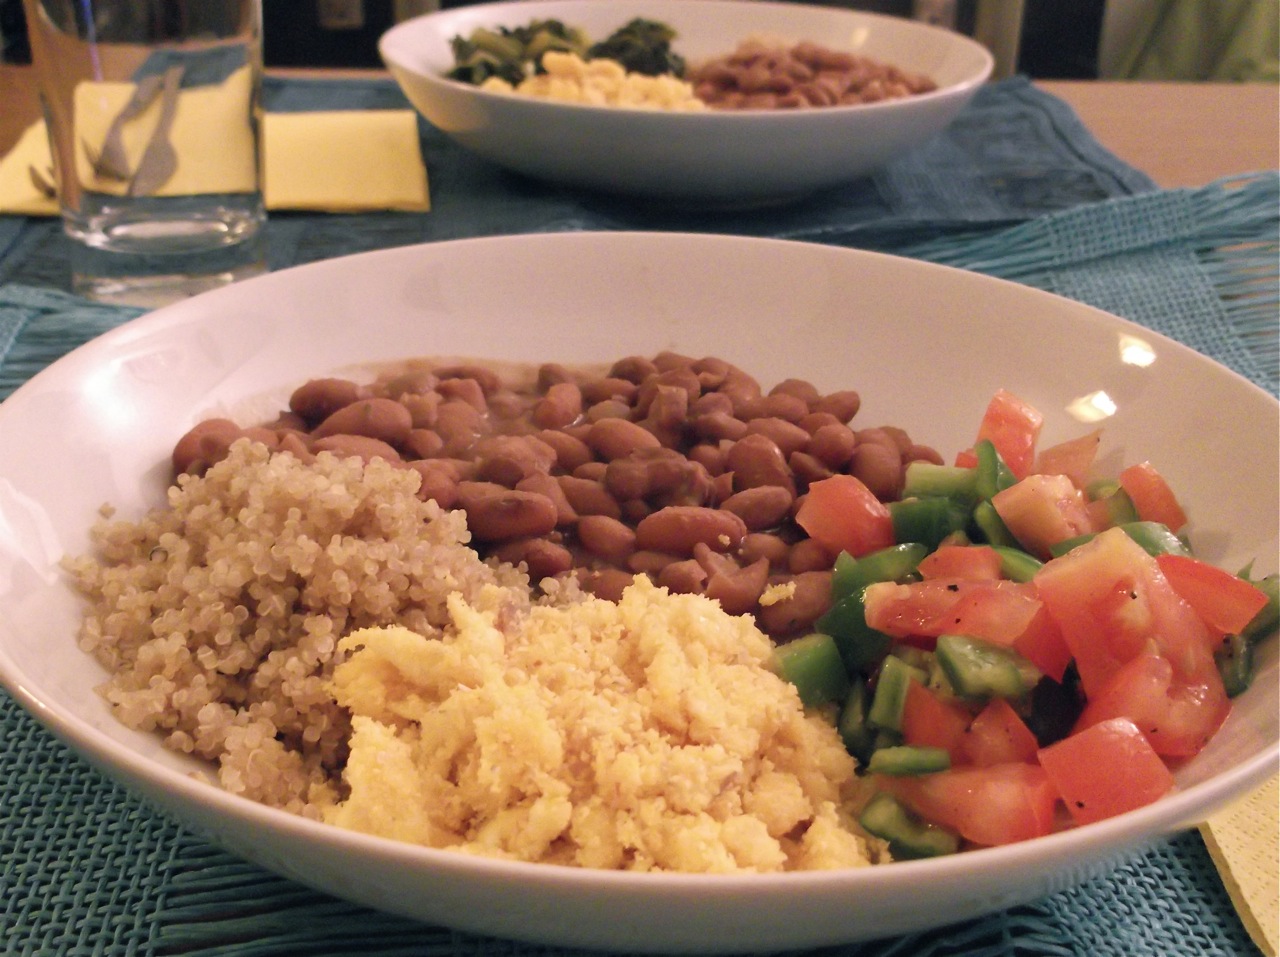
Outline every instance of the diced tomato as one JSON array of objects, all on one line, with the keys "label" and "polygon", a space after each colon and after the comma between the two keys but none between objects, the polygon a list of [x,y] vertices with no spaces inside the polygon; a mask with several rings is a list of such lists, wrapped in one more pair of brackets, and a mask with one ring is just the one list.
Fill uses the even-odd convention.
[{"label": "diced tomato", "polygon": [[977,440],[989,439],[1016,478],[1021,479],[1030,473],[1034,462],[1036,445],[1043,423],[1043,416],[1029,404],[1006,390],[1000,389],[993,396],[979,425]]},{"label": "diced tomato", "polygon": [[1039,751],[1038,758],[1075,821],[1084,824],[1108,818],[1149,804],[1168,793],[1174,786],[1173,775],[1133,721],[1123,718],[1115,718],[1089,727]]},{"label": "diced tomato", "polygon": [[895,544],[892,518],[886,506],[855,476],[841,474],[812,483],[795,517],[796,522],[816,541],[834,555],[844,550],[855,557]]},{"label": "diced tomato", "polygon": [[1187,523],[1187,517],[1167,482],[1150,462],[1142,462],[1123,469],[1117,477],[1121,486],[1129,495],[1140,518],[1145,521],[1159,522],[1176,533]]},{"label": "diced tomato", "polygon": [[1043,559],[1050,556],[1050,546],[1093,531],[1093,523],[1083,494],[1065,475],[1032,475],[999,492],[992,498],[992,505],[1009,531],[1027,551]]},{"label": "diced tomato", "polygon": [[950,578],[972,580],[993,580],[1001,578],[1001,560],[999,554],[992,547],[984,545],[965,545],[943,544],[919,562],[917,570],[923,579]]},{"label": "diced tomato", "polygon": [[1005,580],[982,581],[946,578],[904,584],[875,583],[864,591],[864,607],[866,622],[871,628],[928,648],[933,646],[933,640],[921,641],[915,639],[933,639],[942,634],[957,634],[980,638],[1008,647],[1023,633],[1039,611],[1041,603],[1033,585]]},{"label": "diced tomato", "polygon": [[1023,632],[1013,641],[1013,648],[1047,676],[1060,683],[1072,658],[1072,654],[1056,621],[1042,603],[1039,610]]},{"label": "diced tomato", "polygon": [[1086,485],[1101,442],[1102,430],[1098,429],[1085,435],[1065,441],[1053,446],[1042,450],[1037,454],[1033,471],[1040,474],[1057,475],[1064,475],[1071,479],[1075,487],[1083,489]]},{"label": "diced tomato", "polygon": [[1012,762],[1034,762],[1038,746],[1037,739],[1011,705],[1004,698],[993,698],[973,720],[962,739],[961,749],[963,757],[967,762],[980,767],[985,767]]},{"label": "diced tomato", "polygon": [[1090,697],[1076,724],[1077,732],[1116,718],[1127,718],[1135,723],[1158,754],[1170,757],[1189,757],[1199,752],[1225,720],[1230,710],[1230,704],[1216,671],[1197,684],[1177,679],[1171,662],[1159,654],[1147,653],[1135,657],[1120,668],[1100,691]]},{"label": "diced tomato", "polygon": [[1267,596],[1250,582],[1206,562],[1185,555],[1163,554],[1156,557],[1157,564],[1175,591],[1190,605],[1217,636],[1239,634],[1267,603]]},{"label": "diced tomato", "polygon": [[911,681],[908,686],[901,727],[904,743],[911,745],[943,748],[951,754],[953,763],[959,763],[962,756],[961,745],[972,717],[969,711],[956,703],[945,701],[916,681]]},{"label": "diced tomato", "polygon": [[983,768],[957,768],[912,778],[877,778],[880,787],[891,792],[925,819],[955,831],[973,843],[988,846],[1008,844],[1048,834],[1052,831],[1057,792],[1042,767],[1030,763],[1009,763]]},{"label": "diced tomato", "polygon": [[958,467],[971,468],[976,468],[978,464],[977,456],[975,450],[971,448],[958,452],[953,463]]},{"label": "diced tomato", "polygon": [[1039,568],[1033,580],[1035,590],[1060,628],[1065,641],[1077,663],[1084,692],[1089,699],[1099,694],[1123,665],[1144,652],[1154,650],[1169,659],[1179,680],[1188,684],[1221,683],[1210,649],[1213,637],[1192,608],[1175,593],[1154,559],[1119,528],[1100,532],[1093,539]]}]

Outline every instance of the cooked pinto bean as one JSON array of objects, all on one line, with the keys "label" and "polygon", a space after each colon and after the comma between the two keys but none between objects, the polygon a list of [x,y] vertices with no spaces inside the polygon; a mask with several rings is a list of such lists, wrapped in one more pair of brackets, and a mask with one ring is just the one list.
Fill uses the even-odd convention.
[{"label": "cooked pinto bean", "polygon": [[480,383],[473,378],[449,378],[441,381],[438,385],[436,390],[444,400],[459,400],[467,403],[483,414],[488,410],[487,393]]},{"label": "cooked pinto bean", "polygon": [[442,402],[438,408],[435,429],[444,441],[444,451],[447,455],[455,457],[465,453],[473,447],[476,441],[485,430],[484,420],[481,412],[467,402],[456,399]]},{"label": "cooked pinto bean", "polygon": [[553,449],[556,455],[556,468],[565,473],[573,473],[577,468],[593,459],[591,449],[582,441],[563,431],[551,429],[545,429],[535,434],[537,438]]},{"label": "cooked pinto bean", "polygon": [[671,562],[662,567],[657,576],[657,584],[667,588],[673,593],[692,594],[701,594],[708,579],[707,571],[695,560],[693,558]]},{"label": "cooked pinto bean", "polygon": [[330,452],[342,457],[354,457],[362,459],[366,463],[372,459],[379,458],[392,462],[402,462],[400,455],[394,447],[379,439],[363,435],[345,434],[330,434],[312,441],[310,447],[314,453]]},{"label": "cooked pinto bean", "polygon": [[514,486],[517,491],[534,492],[545,496],[554,503],[557,513],[557,526],[567,526],[579,521],[579,516],[570,503],[558,479],[546,472],[533,472],[520,479]]},{"label": "cooked pinto bean", "polygon": [[502,561],[525,565],[531,581],[538,582],[545,578],[553,578],[569,572],[574,566],[572,553],[562,545],[539,537],[514,539],[498,545],[493,554]]},{"label": "cooked pinto bean", "polygon": [[544,363],[539,366],[536,378],[536,389],[539,394],[546,394],[553,385],[564,383],[574,383],[573,373],[564,366],[558,363]]},{"label": "cooked pinto bean", "polygon": [[410,430],[403,444],[406,451],[418,458],[431,458],[442,453],[444,446],[444,441],[439,434],[432,430],[424,428],[415,428]]},{"label": "cooked pinto bean", "polygon": [[826,412],[836,417],[837,420],[846,424],[854,418],[860,408],[860,395],[856,391],[846,390],[828,394],[815,402],[812,407],[812,412]]},{"label": "cooked pinto bean", "polygon": [[609,399],[591,405],[585,412],[585,417],[588,422],[593,424],[606,419],[629,419],[632,409],[626,401],[618,399]]},{"label": "cooked pinto bean", "polygon": [[903,478],[903,468],[900,455],[895,447],[878,442],[866,441],[856,447],[851,460],[850,472],[864,483],[871,492],[884,501],[892,500],[900,494]]},{"label": "cooked pinto bean", "polygon": [[743,568],[728,564],[717,568],[709,574],[703,593],[708,598],[716,599],[727,613],[733,615],[747,614],[755,609],[767,584],[770,563],[762,559]]},{"label": "cooked pinto bean", "polygon": [[820,392],[814,385],[806,380],[791,378],[784,380],[769,390],[769,394],[786,394],[794,396],[804,401],[807,406],[812,406],[820,397]]},{"label": "cooked pinto bean", "polygon": [[433,391],[425,394],[409,393],[399,396],[399,401],[409,411],[412,423],[414,428],[426,428],[433,429],[436,425],[438,410],[442,400],[440,394]]},{"label": "cooked pinto bean", "polygon": [[808,452],[796,451],[789,457],[788,463],[796,478],[804,485],[808,485],[820,480],[831,477],[836,471]]},{"label": "cooked pinto bean", "polygon": [[501,378],[496,371],[480,365],[461,364],[437,368],[433,371],[443,386],[445,380],[464,379],[474,380],[481,388],[486,397],[498,391],[501,386]]},{"label": "cooked pinto bean", "polygon": [[682,555],[691,555],[696,544],[701,542],[718,551],[727,551],[737,547],[748,530],[740,517],[724,510],[695,506],[669,506],[653,513],[640,521],[636,529],[637,547],[646,550],[664,551]]},{"label": "cooked pinto bean", "polygon": [[806,430],[790,421],[776,417],[760,417],[747,422],[747,433],[764,435],[773,441],[785,457],[804,449],[810,444],[811,436]]},{"label": "cooked pinto bean", "polygon": [[483,437],[476,442],[473,450],[477,465],[477,478],[514,488],[521,479],[537,473],[549,474],[551,466],[556,458],[554,450],[549,446],[532,437],[500,435]]},{"label": "cooked pinto bean", "polygon": [[309,429],[307,422],[299,415],[290,411],[286,411],[277,416],[274,420],[265,423],[265,427],[281,432],[290,431],[301,433],[306,433]]},{"label": "cooked pinto bean", "polygon": [[408,462],[409,467],[418,472],[421,480],[417,496],[424,501],[433,500],[443,509],[453,509],[458,501],[458,478],[455,472],[448,467],[447,460],[432,460],[428,459]]},{"label": "cooked pinto bean", "polygon": [[278,450],[292,455],[303,463],[310,463],[314,461],[314,455],[311,451],[308,441],[304,433],[286,431],[281,434]]},{"label": "cooked pinto bean", "polygon": [[339,434],[363,436],[381,441],[394,446],[404,442],[413,426],[410,412],[396,400],[380,398],[360,399],[332,413],[313,430],[312,436],[317,439]]},{"label": "cooked pinto bean", "polygon": [[619,504],[609,493],[601,481],[594,480],[573,475],[561,475],[556,477],[567,499],[577,514],[581,516],[592,515],[604,515],[616,519],[621,518],[621,510]]},{"label": "cooked pinto bean", "polygon": [[580,574],[580,582],[585,590],[602,599],[615,602],[621,599],[623,592],[634,581],[634,574],[620,569],[609,568],[596,570],[584,571]]},{"label": "cooked pinto bean", "polygon": [[587,435],[586,442],[603,460],[613,460],[627,456],[639,449],[660,448],[660,443],[654,435],[641,426],[622,418],[608,418],[595,422]]},{"label": "cooked pinto bean", "polygon": [[621,520],[631,525],[636,525],[655,510],[649,503],[642,499],[630,499],[620,503]]},{"label": "cooked pinto bean", "polygon": [[812,433],[811,438],[804,450],[831,469],[841,469],[849,463],[857,443],[855,434],[848,426],[840,423],[833,423],[821,426]]},{"label": "cooked pinto bean", "polygon": [[705,443],[701,443],[691,447],[687,453],[689,459],[701,465],[712,478],[724,473],[725,463],[725,453],[719,446]]},{"label": "cooked pinto bean", "polygon": [[679,441],[687,417],[690,400],[689,392],[677,386],[665,385],[658,387],[651,397],[644,412],[644,425],[660,437],[670,436],[670,441],[662,444],[674,444]]},{"label": "cooked pinto bean", "polygon": [[544,429],[556,429],[572,424],[582,414],[584,397],[581,389],[573,382],[559,382],[550,386],[543,397],[534,407],[532,417],[535,424]]},{"label": "cooked pinto bean", "polygon": [[593,404],[609,400],[619,400],[630,403],[637,391],[638,385],[630,379],[613,376],[607,376],[602,378],[588,381],[582,384],[581,393],[585,403]]},{"label": "cooked pinto bean", "polygon": [[748,424],[730,413],[723,411],[715,411],[698,415],[693,421],[692,425],[695,432],[701,438],[714,441],[725,440],[735,441],[745,436],[748,431]]},{"label": "cooked pinto bean", "polygon": [[464,503],[471,532],[481,542],[491,542],[545,535],[555,528],[558,516],[555,504],[547,496],[532,492],[517,491],[498,487],[499,491],[482,494],[467,495],[467,485],[479,485],[485,483],[460,483],[460,504]]},{"label": "cooked pinto bean", "polygon": [[381,390],[384,394],[393,399],[400,400],[407,395],[423,395],[433,393],[439,381],[434,373],[426,369],[413,369],[397,375],[386,381]]},{"label": "cooked pinto bean", "polygon": [[231,444],[243,435],[243,430],[231,420],[223,418],[203,420],[187,432],[176,444],[172,454],[172,464],[175,474],[201,474],[214,464],[226,457]]},{"label": "cooked pinto bean", "polygon": [[787,566],[791,545],[777,534],[752,532],[745,536],[738,550],[738,556],[744,563],[751,564],[762,559],[769,563],[771,568],[782,568]]},{"label": "cooked pinto bean", "polygon": [[[810,484],[840,472],[855,474],[887,501],[899,496],[905,462],[942,460],[892,426],[854,431],[849,425],[861,406],[855,390],[822,393],[807,379],[785,379],[766,391],[749,373],[715,356],[696,359],[672,351],[619,359],[605,374],[580,372],[548,362],[510,387],[492,370],[464,362],[432,369],[428,363],[410,364],[366,387],[344,379],[315,379],[294,391],[288,410],[263,427],[245,430],[226,420],[211,420],[190,431],[174,448],[174,471],[205,469],[242,435],[306,459],[322,449],[363,457],[385,457],[419,473],[419,498],[466,511],[475,549],[486,555],[525,564],[534,578],[575,576],[588,591],[614,599],[637,572],[678,590],[697,591],[714,598],[733,613],[755,613],[762,627],[779,637],[809,626],[825,605],[834,556],[808,538],[793,518]],[[775,73],[742,101],[793,96],[807,83],[837,94],[850,84],[829,66],[791,58],[767,63]],[[795,595],[765,607],[759,605],[772,573],[774,582],[794,581]]]},{"label": "cooked pinto bean", "polygon": [[289,408],[311,425],[317,424],[340,409],[354,402],[361,397],[361,389],[355,382],[338,378],[319,378],[308,381],[294,390],[289,400]]},{"label": "cooked pinto bean", "polygon": [[659,371],[657,365],[654,361],[642,356],[630,356],[616,361],[609,370],[609,376],[628,380],[638,385],[647,377],[655,374]]},{"label": "cooked pinto bean", "polygon": [[833,567],[834,556],[823,546],[812,539],[803,539],[792,547],[788,557],[788,568],[794,574],[800,574],[805,572],[829,570]]},{"label": "cooked pinto bean", "polygon": [[749,531],[757,531],[777,527],[788,516],[794,496],[787,488],[775,485],[765,485],[746,489],[731,495],[722,501],[720,507],[740,517]]},{"label": "cooked pinto bean", "polygon": [[601,483],[603,483],[607,471],[608,463],[601,461],[591,460],[575,468],[572,474],[576,477],[582,478]]},{"label": "cooked pinto bean", "polygon": [[665,567],[684,558],[682,555],[668,552],[649,550],[639,550],[632,553],[626,560],[626,567],[635,574],[646,574],[655,579]]},{"label": "cooked pinto bean", "polygon": [[824,48],[807,41],[789,46],[754,39],[743,41],[733,52],[692,66],[685,75],[698,97],[714,109],[765,108],[805,108],[871,102],[890,97],[905,97],[936,89],[936,83],[926,76],[906,73],[898,67],[841,51]]},{"label": "cooked pinto bean", "polygon": [[731,447],[726,456],[726,469],[734,474],[734,488],[739,491],[763,485],[777,485],[794,492],[795,486],[793,476],[781,451],[773,441],[764,435],[756,434],[746,436]]},{"label": "cooked pinto bean", "polygon": [[739,417],[745,420],[776,418],[791,423],[799,422],[810,410],[807,403],[796,396],[784,393],[777,393],[772,395],[759,396],[745,402],[736,410]]},{"label": "cooked pinto bean", "polygon": [[811,629],[813,624],[830,606],[831,575],[830,571],[809,571],[794,576],[789,579],[794,585],[791,595],[768,605],[762,605],[757,615],[765,630],[776,636],[794,635]]},{"label": "cooked pinto bean", "polygon": [[622,564],[635,549],[636,533],[630,526],[615,518],[605,515],[585,515],[580,518],[577,524],[577,537],[583,547],[593,554],[614,564]]}]

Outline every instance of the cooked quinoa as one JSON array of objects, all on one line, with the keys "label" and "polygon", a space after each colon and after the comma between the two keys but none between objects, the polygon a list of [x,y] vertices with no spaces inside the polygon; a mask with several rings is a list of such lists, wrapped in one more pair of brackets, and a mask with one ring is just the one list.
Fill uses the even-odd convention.
[{"label": "cooked quinoa", "polygon": [[641,576],[616,604],[565,587],[536,598],[522,569],[480,559],[469,546],[464,514],[418,499],[419,473],[384,462],[319,454],[311,464],[243,439],[202,476],[180,476],[166,503],[137,521],[104,520],[92,530],[94,553],[64,561],[89,603],[78,641],[111,675],[100,689],[123,724],[162,734],[168,747],[215,762],[220,784],[235,794],[343,826],[431,846],[517,859],[616,869],[722,872],[859,866],[887,858],[882,843],[860,835],[852,818],[859,802],[855,766],[829,720],[804,712],[794,688],[769,669],[772,644],[747,616],[729,616],[710,598],[672,595]]},{"label": "cooked quinoa", "polygon": [[465,517],[417,499],[418,474],[383,462],[319,454],[310,466],[287,454],[270,455],[266,447],[241,439],[228,457],[199,478],[184,476],[168,492],[168,504],[137,521],[102,521],[91,532],[97,553],[64,562],[89,602],[79,636],[80,647],[95,656],[111,673],[101,690],[119,719],[130,728],[159,731],[171,748],[216,762],[222,787],[257,801],[313,816],[312,798],[331,787],[346,759],[350,721],[327,687],[340,637],[357,628],[397,623],[434,637],[450,622],[446,601],[453,592],[471,593],[484,584],[504,583],[510,601],[528,597],[527,578],[511,566],[485,565],[467,545]]}]

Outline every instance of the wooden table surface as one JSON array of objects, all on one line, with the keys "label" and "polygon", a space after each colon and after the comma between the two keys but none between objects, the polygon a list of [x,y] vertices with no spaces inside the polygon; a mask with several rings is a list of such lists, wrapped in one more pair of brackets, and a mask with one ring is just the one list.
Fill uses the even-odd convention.
[{"label": "wooden table surface", "polygon": [[[1224,176],[1266,169],[1280,169],[1280,85],[1066,81],[1040,81],[1037,85],[1070,104],[1098,140],[1121,159],[1151,176],[1161,188],[1200,186]],[[0,64],[0,155],[8,151],[24,129],[40,115],[34,73],[30,67]],[[382,75],[380,71],[273,70],[280,75]]]}]

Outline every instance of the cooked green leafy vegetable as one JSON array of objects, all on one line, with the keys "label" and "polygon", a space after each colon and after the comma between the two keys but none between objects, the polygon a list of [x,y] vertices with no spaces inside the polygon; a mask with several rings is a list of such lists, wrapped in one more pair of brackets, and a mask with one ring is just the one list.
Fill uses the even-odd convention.
[{"label": "cooked green leafy vegetable", "polygon": [[475,28],[468,37],[456,36],[450,40],[455,64],[446,77],[479,86],[491,77],[498,77],[515,86],[528,77],[542,71],[541,58],[547,51],[574,53],[586,60],[607,58],[618,62],[629,72],[654,76],[666,74],[683,76],[686,62],[670,48],[676,32],[663,23],[637,18],[594,45],[582,30],[554,19],[535,20],[522,27]]},{"label": "cooked green leafy vegetable", "polygon": [[667,74],[682,77],[685,70],[685,60],[671,50],[671,43],[676,37],[675,31],[666,24],[637,17],[602,41],[591,46],[588,51],[587,59],[605,58],[617,61],[629,72],[655,76]]},{"label": "cooked green leafy vegetable", "polygon": [[524,26],[512,28],[500,27],[495,30],[477,26],[468,37],[455,36],[451,41],[456,66],[445,75],[449,78],[476,85],[496,76],[514,85],[540,70],[541,56],[549,50],[575,53],[585,58],[589,41],[584,32],[554,19],[535,20]]}]

